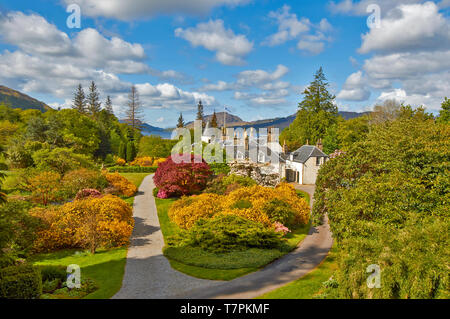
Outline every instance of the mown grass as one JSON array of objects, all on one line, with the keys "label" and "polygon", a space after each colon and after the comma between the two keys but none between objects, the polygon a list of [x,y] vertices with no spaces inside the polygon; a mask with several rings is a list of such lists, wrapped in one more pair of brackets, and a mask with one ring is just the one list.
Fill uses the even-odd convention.
[{"label": "mown grass", "polygon": [[35,265],[50,265],[55,266],[57,265],[66,267],[71,264],[76,264],[80,266],[81,272],[81,278],[86,277],[94,280],[100,288],[96,291],[84,297],[84,299],[107,299],[112,297],[121,287],[126,262],[127,248],[124,247],[120,248],[99,250],[94,254],[80,250],[63,250],[55,252],[34,255],[30,261]]},{"label": "mown grass", "polygon": [[311,299],[317,297],[322,291],[324,289],[322,284],[329,279],[338,268],[337,261],[337,249],[335,244],[326,258],[318,267],[308,274],[303,277],[280,288],[258,297],[258,299]]},{"label": "mown grass", "polygon": [[[309,229],[309,224],[294,230],[286,236],[287,242],[283,245],[282,249],[262,249],[254,248],[241,251],[234,251],[227,253],[218,254],[205,251],[197,247],[184,246],[182,247],[165,247],[163,251],[165,256],[168,258],[173,268],[179,271],[195,277],[213,280],[230,280],[257,270],[266,265],[274,260],[279,258],[296,247],[304,238],[307,234]],[[175,199],[163,199],[155,198],[162,232],[165,238],[178,234],[182,230],[169,219],[168,212]]]}]

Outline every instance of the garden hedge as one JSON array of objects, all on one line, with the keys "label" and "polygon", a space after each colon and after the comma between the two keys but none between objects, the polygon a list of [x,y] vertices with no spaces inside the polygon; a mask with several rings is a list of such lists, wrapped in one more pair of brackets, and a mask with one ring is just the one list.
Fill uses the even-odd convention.
[{"label": "garden hedge", "polygon": [[10,266],[0,270],[0,299],[33,299],[38,298],[42,293],[42,278],[39,269],[28,265],[23,265],[19,266]]}]

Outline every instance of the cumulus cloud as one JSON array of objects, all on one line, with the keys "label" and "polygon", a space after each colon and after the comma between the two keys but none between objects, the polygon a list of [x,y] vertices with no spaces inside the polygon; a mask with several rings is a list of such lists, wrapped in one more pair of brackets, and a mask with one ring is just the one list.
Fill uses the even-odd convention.
[{"label": "cumulus cloud", "polygon": [[346,0],[340,1],[330,1],[328,6],[331,12],[338,14],[342,14],[359,15],[363,16],[368,15],[367,9],[369,5],[376,3],[380,8],[382,13],[387,12],[401,4],[408,4],[423,3],[429,0],[380,0],[376,1],[370,0],[362,0],[358,1]]},{"label": "cumulus cloud", "polygon": [[248,40],[245,35],[237,35],[230,29],[225,29],[223,20],[218,20],[211,20],[205,23],[200,23],[195,27],[185,29],[181,28],[177,28],[175,31],[175,35],[188,41],[194,47],[201,46],[208,50],[216,53],[216,60],[225,65],[244,65],[244,57],[250,53],[253,48],[253,43]]},{"label": "cumulus cloud", "polygon": [[[396,100],[416,106],[423,105],[432,110],[438,110],[443,99],[450,91],[450,20],[439,12],[439,6],[431,2],[407,4],[398,4],[389,10],[382,19],[380,29],[372,29],[362,37],[362,43],[359,53],[375,53],[364,61],[359,71],[350,75],[337,96],[341,100],[365,101],[369,98],[371,89],[380,90],[378,101],[395,98]],[[358,7],[352,6],[353,10]]]},{"label": "cumulus cloud", "polygon": [[121,0],[63,0],[68,5],[74,3],[79,4],[83,14],[93,17],[100,17],[113,18],[128,21],[136,19],[143,19],[152,17],[159,14],[184,14],[201,15],[205,14],[215,7],[224,6],[228,6],[232,7],[249,3],[249,0],[191,0],[187,1],[173,0],[129,0],[125,1]]},{"label": "cumulus cloud", "polygon": [[[65,101],[62,103],[49,101],[54,107],[70,107],[73,91],[80,82],[86,88],[90,81],[94,80],[103,96],[111,95],[114,106],[114,110],[121,114],[121,106],[126,105],[127,97],[131,84],[120,79],[119,74],[132,74],[145,73],[153,75],[161,79],[186,79],[183,74],[174,70],[161,71],[150,68],[144,61],[146,57],[143,47],[139,44],[126,42],[118,37],[106,38],[96,30],[90,28],[84,29],[70,37],[42,17],[35,14],[26,15],[20,12],[12,12],[0,17],[0,27],[1,41],[17,47],[16,51],[5,50],[0,55],[0,83],[31,93],[47,94]],[[195,109],[195,100],[202,99],[207,106],[216,103],[213,97],[203,93],[185,91],[169,83],[152,84],[146,83],[136,85],[141,92],[143,106],[151,108],[157,107],[164,108]]]},{"label": "cumulus cloud", "polygon": [[326,36],[325,33],[333,31],[333,28],[326,18],[322,19],[318,24],[314,24],[307,18],[303,17],[299,19],[295,13],[291,13],[291,6],[285,5],[277,11],[273,11],[269,13],[269,18],[274,19],[278,26],[278,32],[275,33],[266,38],[262,45],[272,46],[276,46],[284,43],[290,40],[298,40],[297,48],[302,51],[315,55],[321,53],[325,47],[325,43],[331,41],[331,38]]},{"label": "cumulus cloud", "polygon": [[427,50],[450,49],[450,24],[439,11],[437,5],[432,2],[428,2],[423,4],[405,5],[400,5],[396,9],[389,12],[381,21],[380,28],[372,28],[369,32],[362,36],[363,40],[362,45],[359,50],[360,53],[379,52],[391,52],[410,51]]}]

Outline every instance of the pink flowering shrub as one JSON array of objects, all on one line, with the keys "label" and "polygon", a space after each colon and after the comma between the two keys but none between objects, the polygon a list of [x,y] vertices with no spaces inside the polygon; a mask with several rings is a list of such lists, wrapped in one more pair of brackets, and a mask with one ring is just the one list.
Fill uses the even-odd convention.
[{"label": "pink flowering shrub", "polygon": [[281,232],[285,235],[290,232],[291,232],[287,227],[282,224],[278,222],[276,222],[273,224],[275,228],[275,232]]},{"label": "pink flowering shrub", "polygon": [[84,199],[89,197],[94,198],[100,198],[103,196],[102,193],[95,189],[81,189],[76,195],[75,200],[79,200]]},{"label": "pink flowering shrub", "polygon": [[165,190],[159,189],[157,195],[158,198],[164,199],[169,198],[169,195]]},{"label": "pink flowering shrub", "polygon": [[165,162],[160,163],[153,178],[155,185],[159,188],[158,197],[161,198],[160,196],[175,197],[194,194],[198,193],[204,189],[213,173],[208,164],[202,159],[200,163],[194,163],[195,156],[191,154],[191,161],[187,163],[175,163],[170,156]]}]

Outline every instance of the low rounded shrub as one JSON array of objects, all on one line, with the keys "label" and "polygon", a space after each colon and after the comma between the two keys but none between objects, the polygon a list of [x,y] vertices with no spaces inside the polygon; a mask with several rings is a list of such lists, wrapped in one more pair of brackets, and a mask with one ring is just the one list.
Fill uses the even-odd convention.
[{"label": "low rounded shrub", "polygon": [[187,233],[186,243],[194,247],[200,247],[205,250],[218,253],[228,252],[232,250],[242,250],[248,248],[278,248],[283,241],[282,236],[271,228],[268,228],[261,224],[235,215],[226,215],[220,214],[211,219],[200,219]]},{"label": "low rounded shrub", "polygon": [[118,194],[116,195],[123,195],[129,197],[134,196],[137,192],[138,190],[136,186],[127,179],[119,174],[120,173],[114,172],[116,173],[107,173],[105,176],[107,180],[111,185],[112,186],[118,190]]},{"label": "low rounded shrub", "polygon": [[66,267],[62,266],[40,266],[39,268],[41,273],[42,279],[43,282],[47,281],[60,280],[61,282],[66,280],[67,278],[67,271]]},{"label": "low rounded shrub", "polygon": [[45,226],[38,232],[34,247],[36,251],[46,251],[67,248],[88,248],[93,254],[98,247],[118,247],[127,245],[134,225],[134,221],[132,217],[132,209],[127,203],[118,197],[111,195],[107,195],[100,198],[88,198],[83,200],[79,200],[59,206],[44,208],[35,208],[30,211],[30,214],[41,219]]},{"label": "low rounded shrub", "polygon": [[283,200],[277,199],[273,199],[265,204],[263,208],[264,213],[266,214],[273,223],[277,222],[289,227],[293,226],[295,222],[295,212],[291,206]]},{"label": "low rounded shrub", "polygon": [[201,218],[210,218],[222,210],[222,200],[219,195],[211,194],[202,194],[189,197],[183,197],[172,205],[168,213],[170,219],[183,229],[187,229],[191,227]]},{"label": "low rounded shrub", "polygon": [[[202,159],[192,154],[187,154],[190,161],[187,163],[177,163],[170,157],[165,161],[159,164],[156,172],[153,178],[155,184],[160,190],[164,194],[168,197],[176,197],[198,193],[205,188],[209,179],[212,175],[212,172],[206,162]],[[199,160],[199,164],[195,162]]]},{"label": "low rounded shrub", "polygon": [[74,170],[69,172],[63,177],[62,182],[65,194],[69,198],[71,198],[77,194],[79,190],[86,189],[92,189],[103,190],[108,184],[108,182],[104,175],[100,173],[102,172],[81,168],[83,169]]},{"label": "low rounded shrub", "polygon": [[42,278],[39,269],[29,265],[22,265],[20,266],[12,266],[0,269],[0,298],[5,299],[33,299],[38,298],[42,293]]}]

